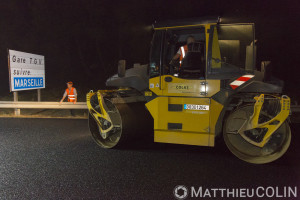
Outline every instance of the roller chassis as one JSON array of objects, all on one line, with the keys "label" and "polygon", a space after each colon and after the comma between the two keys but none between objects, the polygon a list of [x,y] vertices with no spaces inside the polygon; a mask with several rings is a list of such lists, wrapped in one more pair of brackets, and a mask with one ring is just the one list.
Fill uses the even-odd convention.
[{"label": "roller chassis", "polygon": [[[228,30],[237,30],[246,34],[245,29],[250,35],[240,40],[253,41],[244,47],[246,51],[246,60],[244,68],[238,68],[222,60],[221,54],[229,56],[221,48],[218,43],[218,23],[203,21],[204,24],[199,23],[195,26],[203,30],[205,48],[204,54],[207,60],[205,68],[207,74],[197,78],[190,78],[172,73],[166,65],[163,57],[164,49],[162,44],[152,47],[153,52],[149,65],[137,65],[125,71],[125,60],[119,62],[118,73],[107,80],[106,85],[116,87],[120,89],[92,91],[87,94],[87,103],[89,111],[89,124],[91,133],[97,144],[104,148],[112,148],[119,147],[136,132],[141,135],[146,134],[146,130],[151,131],[155,142],[204,146],[214,146],[215,138],[222,133],[225,142],[229,150],[240,159],[250,163],[260,164],[271,162],[281,157],[288,149],[291,139],[291,133],[288,122],[290,111],[290,98],[282,94],[282,84],[278,81],[268,81],[265,76],[265,65],[262,66],[262,71],[256,71],[255,66],[255,52],[254,41],[248,38],[256,37],[250,33],[254,29],[254,24],[242,24],[230,26],[222,26],[223,34]],[[155,29],[158,33],[156,39],[164,41],[159,37],[169,32],[170,28],[162,26]],[[229,43],[233,38],[224,39],[226,34],[219,38],[223,45],[236,43]],[[178,29],[190,28],[190,26],[173,27],[175,34]],[[141,116],[142,112],[147,114]],[[147,125],[142,125],[144,121]]]},{"label": "roller chassis", "polygon": [[[276,130],[283,126],[286,122],[290,113],[290,99],[286,96],[281,96],[270,94],[263,94],[246,93],[242,94],[236,94],[231,99],[231,103],[223,109],[229,113],[222,121],[225,123],[223,130],[223,134],[233,134],[238,135],[250,144],[259,148],[263,148],[269,141]],[[110,116],[113,112],[110,110],[112,109],[111,105],[120,105],[118,104],[126,105],[138,102],[144,104],[146,103],[146,98],[142,93],[133,89],[127,88],[126,89],[106,90],[100,90],[96,92],[91,91],[87,95],[87,99],[90,116],[90,121],[92,118],[98,127],[98,133],[104,141],[119,130],[122,129],[122,125],[114,122]],[[230,118],[229,115],[245,105],[251,105],[253,108],[253,112],[237,131],[226,131],[226,120]],[[229,149],[238,157],[248,162],[257,163],[263,163],[271,158],[266,158],[262,160],[248,157],[244,155],[240,155],[235,148],[233,148],[228,139],[224,140]],[[104,147],[106,146],[100,145],[105,148],[111,148],[116,146],[120,139],[120,136],[115,145]],[[261,119],[261,112],[269,118],[266,119]],[[110,106],[106,104],[109,102]],[[287,147],[283,150],[286,151]],[[280,156],[284,153],[283,151]],[[95,135],[94,138],[96,140]]]}]

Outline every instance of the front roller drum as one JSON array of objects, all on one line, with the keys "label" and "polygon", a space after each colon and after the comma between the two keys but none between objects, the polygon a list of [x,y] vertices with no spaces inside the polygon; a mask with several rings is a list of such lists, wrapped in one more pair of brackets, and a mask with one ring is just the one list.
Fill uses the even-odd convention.
[{"label": "front roller drum", "polygon": [[89,114],[89,128],[93,138],[98,145],[103,148],[111,148],[126,147],[134,142],[138,142],[138,140],[152,128],[153,130],[153,125],[151,128],[151,120],[145,108],[145,104],[143,102],[127,103],[113,104],[109,99],[104,99],[105,103],[107,107],[107,111],[114,125],[114,128],[108,132],[106,137],[101,136],[101,130],[95,120],[91,114]]}]

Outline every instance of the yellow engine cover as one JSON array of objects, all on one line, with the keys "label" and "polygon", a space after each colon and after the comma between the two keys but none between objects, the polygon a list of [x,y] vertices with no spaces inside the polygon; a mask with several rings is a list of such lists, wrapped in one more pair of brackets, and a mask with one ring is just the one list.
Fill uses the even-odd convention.
[{"label": "yellow engine cover", "polygon": [[[166,83],[163,78],[158,82],[157,78],[150,80],[150,83],[158,87],[149,87],[153,92],[158,93],[159,96],[146,104],[146,105],[154,120],[154,142],[170,143],[205,146],[214,146],[215,126],[223,106],[209,97],[219,91],[219,81],[213,80],[206,80],[205,87],[211,89],[206,91],[206,94],[201,94],[201,88],[204,84],[200,84],[205,80],[185,80],[172,77],[173,79],[172,83]],[[159,88],[159,82],[163,85]]]}]

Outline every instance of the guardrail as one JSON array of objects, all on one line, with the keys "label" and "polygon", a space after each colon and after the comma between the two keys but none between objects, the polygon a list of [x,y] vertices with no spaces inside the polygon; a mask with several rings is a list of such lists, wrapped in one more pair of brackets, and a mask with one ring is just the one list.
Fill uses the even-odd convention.
[{"label": "guardrail", "polygon": [[[11,101],[0,101],[0,108],[11,108],[16,109],[15,112],[16,115],[20,115],[20,109],[88,109],[87,106],[86,102],[78,102],[75,104],[67,102],[63,102],[61,105],[59,102],[44,102],[24,101],[19,101],[15,102]],[[291,109],[292,113],[295,112],[300,112],[300,105],[291,105]]]},{"label": "guardrail", "polygon": [[7,101],[0,101],[0,108],[10,108],[29,109],[87,109],[87,106],[85,102],[77,102],[76,104],[63,102],[61,105],[59,102],[41,102],[21,101],[17,102]]},{"label": "guardrail", "polygon": [[58,102],[44,102],[24,101],[19,101],[15,102],[9,101],[0,101],[0,108],[11,108],[15,109],[15,115],[20,115],[20,109],[88,109],[86,103],[87,102],[77,102],[76,104],[68,102],[64,102],[61,104]]}]

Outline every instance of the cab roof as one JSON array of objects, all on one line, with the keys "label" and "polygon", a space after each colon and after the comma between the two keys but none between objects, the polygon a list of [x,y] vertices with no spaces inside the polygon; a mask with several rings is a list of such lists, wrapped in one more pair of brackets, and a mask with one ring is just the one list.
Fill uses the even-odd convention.
[{"label": "cab roof", "polygon": [[195,18],[188,19],[172,20],[168,20],[159,22],[155,22],[153,25],[154,29],[159,29],[176,28],[191,26],[194,26],[206,24],[215,24],[219,23],[220,19],[220,17],[218,16],[213,16],[209,17]]}]

